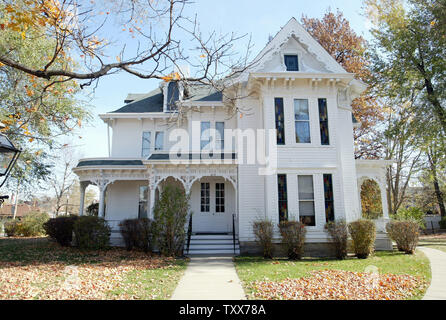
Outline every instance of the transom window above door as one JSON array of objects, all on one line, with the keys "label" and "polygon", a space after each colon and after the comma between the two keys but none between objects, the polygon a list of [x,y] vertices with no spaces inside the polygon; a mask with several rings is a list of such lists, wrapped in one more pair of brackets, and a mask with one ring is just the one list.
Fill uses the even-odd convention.
[{"label": "transom window above door", "polygon": [[298,62],[298,56],[296,55],[284,55],[284,62],[286,67],[286,71],[299,71]]}]

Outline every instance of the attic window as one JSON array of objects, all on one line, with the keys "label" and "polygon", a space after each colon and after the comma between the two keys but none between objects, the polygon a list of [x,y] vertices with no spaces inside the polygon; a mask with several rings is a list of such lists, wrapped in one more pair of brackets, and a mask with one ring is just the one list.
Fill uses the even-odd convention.
[{"label": "attic window", "polygon": [[176,111],[177,109],[176,103],[179,99],[179,85],[177,81],[172,81],[168,83],[167,96],[167,110],[170,111]]},{"label": "attic window", "polygon": [[298,64],[298,56],[296,55],[285,55],[284,58],[284,60],[287,72],[288,71],[299,71]]}]

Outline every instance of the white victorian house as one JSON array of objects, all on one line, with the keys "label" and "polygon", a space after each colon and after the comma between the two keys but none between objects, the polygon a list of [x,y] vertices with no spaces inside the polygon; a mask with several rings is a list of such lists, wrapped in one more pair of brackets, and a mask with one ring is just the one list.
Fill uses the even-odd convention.
[{"label": "white victorian house", "polygon": [[[360,185],[366,179],[374,179],[380,186],[383,205],[383,218],[378,221],[377,249],[391,249],[391,244],[384,232],[384,223],[388,217],[385,187],[385,169],[389,162],[378,160],[354,160],[353,127],[359,125],[352,115],[351,101],[365,90],[365,86],[344,70],[293,17],[276,35],[259,54],[250,68],[243,72],[232,84],[244,97],[235,101],[235,107],[226,103],[225,94],[204,85],[183,86],[181,81],[162,82],[158,88],[146,94],[129,94],[121,108],[99,116],[108,125],[109,158],[81,159],[74,171],[80,179],[82,196],[89,184],[98,185],[100,192],[99,215],[104,217],[114,228],[112,241],[119,242],[118,222],[126,218],[152,217],[155,202],[165,184],[176,184],[189,194],[192,217],[190,253],[249,253],[257,250],[252,229],[253,221],[267,218],[276,224],[283,219],[295,219],[307,224],[307,251],[314,254],[321,253],[327,248],[328,239],[323,227],[329,220],[344,219],[348,222],[361,218]],[[268,157],[268,164],[257,159],[260,148]],[[83,197],[81,197],[80,214],[84,213]],[[263,150],[259,131],[266,141]],[[181,116],[177,110],[181,105]]]}]

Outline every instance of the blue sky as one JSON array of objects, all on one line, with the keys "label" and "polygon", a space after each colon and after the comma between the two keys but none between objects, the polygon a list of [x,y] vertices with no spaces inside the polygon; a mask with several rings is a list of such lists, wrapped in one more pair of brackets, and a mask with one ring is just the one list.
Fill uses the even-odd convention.
[{"label": "blue sky", "polygon": [[[321,18],[329,7],[333,11],[339,9],[350,22],[351,26],[358,33],[369,39],[366,19],[362,14],[362,0],[278,0],[274,1],[258,0],[196,0],[187,8],[187,14],[193,16],[196,12],[202,31],[213,30],[223,33],[251,34],[254,45],[253,54],[258,53],[266,44],[269,35],[275,35],[290,18],[294,17],[299,21],[303,14],[307,16]],[[82,139],[74,138],[73,142],[77,147],[80,157],[108,157],[107,146],[107,136],[106,125],[98,118],[98,114],[114,110],[122,106],[127,93],[145,93],[157,87],[159,82],[154,80],[143,80],[123,73],[101,78],[93,98],[89,102],[93,116],[92,122],[78,131],[75,137],[81,135]]]}]

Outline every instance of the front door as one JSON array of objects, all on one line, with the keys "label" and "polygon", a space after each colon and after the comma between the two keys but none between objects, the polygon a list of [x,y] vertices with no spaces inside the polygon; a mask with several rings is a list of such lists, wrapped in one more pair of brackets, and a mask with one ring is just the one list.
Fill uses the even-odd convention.
[{"label": "front door", "polygon": [[203,178],[193,184],[191,191],[191,209],[193,213],[193,223],[192,232],[197,233],[225,233],[232,232],[232,216],[235,211],[235,196],[233,186],[229,183],[225,182],[223,178],[213,177]]}]

